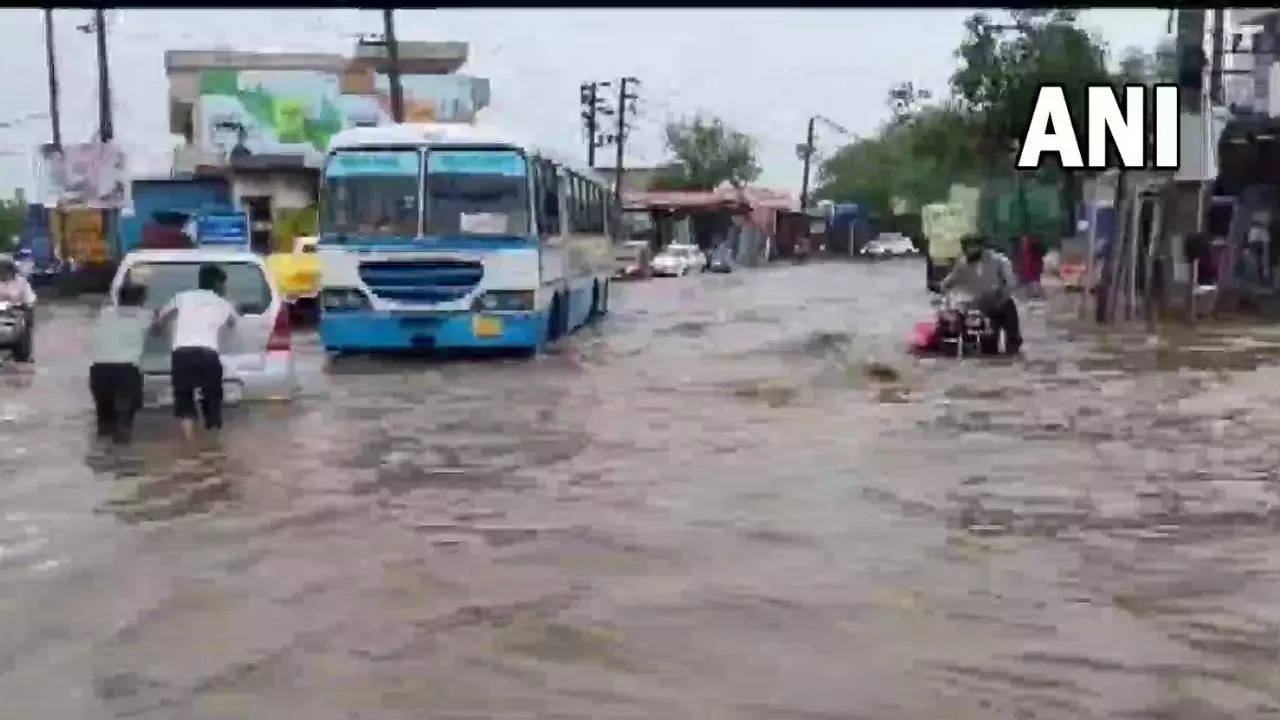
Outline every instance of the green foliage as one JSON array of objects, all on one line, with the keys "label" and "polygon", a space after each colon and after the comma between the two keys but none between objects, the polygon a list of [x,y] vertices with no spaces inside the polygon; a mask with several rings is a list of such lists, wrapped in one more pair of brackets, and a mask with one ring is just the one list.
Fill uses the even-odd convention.
[{"label": "green foliage", "polygon": [[1072,117],[1075,128],[1084,129],[1084,110],[1088,85],[1113,82],[1113,78],[1107,70],[1105,45],[1075,24],[1076,12],[1068,10],[1021,9],[1009,11],[1013,22],[1007,25],[997,25],[984,13],[975,13],[966,23],[967,35],[956,52],[961,64],[951,80],[953,95],[975,119],[978,127],[980,152],[992,165],[1008,167],[1030,117],[1040,85],[1052,83],[1063,86],[1069,106],[1077,112]]},{"label": "green foliage", "polygon": [[[911,210],[946,198],[953,183],[987,186],[1012,183],[1014,152],[1029,119],[1040,86],[1051,82],[1062,85],[1072,108],[1082,111],[1089,84],[1171,81],[1175,67],[1171,45],[1165,44],[1150,54],[1135,50],[1125,54],[1118,73],[1108,72],[1106,45],[1076,24],[1076,13],[1069,10],[1021,9],[1009,11],[1009,20],[999,24],[986,12],[975,13],[965,22],[966,34],[955,52],[960,64],[951,79],[951,99],[935,103],[908,81],[891,86],[886,100],[892,116],[873,136],[856,139],[820,164],[817,197],[865,204],[886,219],[891,216],[895,198],[906,200]],[[1071,208],[1078,183],[1072,173],[1052,168],[1028,174],[1062,190],[1060,207]],[[1078,133],[1085,129],[1083,116],[1073,117]]]},{"label": "green foliage", "polygon": [[656,190],[711,190],[726,181],[738,188],[757,179],[762,172],[755,155],[755,141],[749,136],[727,127],[719,118],[705,119],[699,116],[673,123],[666,126],[666,146],[676,159],[678,169],[656,177],[652,188]]},{"label": "green foliage", "polygon": [[0,199],[0,252],[13,252],[16,248],[15,238],[21,233],[26,217],[26,204],[17,198],[8,200]]},{"label": "green foliage", "polygon": [[972,120],[955,104],[940,104],[920,108],[897,116],[873,136],[859,139],[839,150],[820,164],[817,197],[839,201],[852,200],[866,205],[882,217],[892,217],[895,197],[904,200],[912,210],[947,197],[951,184],[980,176],[980,165],[974,151]]},{"label": "green foliage", "polygon": [[1127,47],[1120,60],[1117,78],[1120,82],[1152,84],[1176,82],[1177,70],[1177,62],[1174,42],[1170,39],[1164,39],[1153,52],[1149,53],[1137,47]]}]

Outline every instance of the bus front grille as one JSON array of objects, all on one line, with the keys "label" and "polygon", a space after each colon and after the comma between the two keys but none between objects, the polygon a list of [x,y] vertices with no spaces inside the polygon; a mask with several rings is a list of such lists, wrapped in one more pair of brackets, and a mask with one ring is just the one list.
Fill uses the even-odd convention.
[{"label": "bus front grille", "polygon": [[374,295],[380,298],[394,301],[431,304],[454,301],[466,296],[479,284],[484,272],[482,263],[473,261],[441,260],[422,260],[414,261],[361,262],[358,270],[360,278]]}]

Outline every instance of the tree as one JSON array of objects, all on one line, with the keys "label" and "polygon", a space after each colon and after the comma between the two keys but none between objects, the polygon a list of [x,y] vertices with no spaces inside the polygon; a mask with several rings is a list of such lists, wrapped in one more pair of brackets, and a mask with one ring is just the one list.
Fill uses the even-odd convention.
[{"label": "tree", "polygon": [[678,169],[655,178],[653,188],[658,189],[710,190],[727,181],[735,187],[741,187],[757,179],[762,171],[755,155],[755,141],[749,136],[728,127],[718,118],[705,119],[699,115],[679,122],[668,124],[666,128],[666,146],[676,158]]},{"label": "tree", "polygon": [[1014,149],[1024,133],[1040,87],[1046,84],[1057,84],[1063,87],[1069,105],[1073,110],[1073,125],[1084,128],[1084,111],[1088,85],[1113,82],[1113,78],[1106,68],[1106,46],[1076,24],[1076,12],[1067,10],[1023,9],[1010,11],[1012,24],[998,26],[984,13],[976,13],[966,21],[967,35],[956,52],[961,64],[951,80],[954,96],[977,120],[980,131],[982,155],[994,167],[1011,168]]},{"label": "tree", "polygon": [[16,248],[13,240],[21,233],[25,221],[26,213],[25,204],[19,197],[9,200],[0,199],[0,252],[13,252]]},{"label": "tree", "polygon": [[[1055,83],[1063,88],[1077,133],[1085,128],[1086,89],[1091,85],[1117,82],[1117,78],[1106,70],[1106,45],[1076,25],[1077,14],[1071,10],[1022,9],[1010,11],[1011,24],[996,25],[986,13],[975,13],[966,22],[967,33],[956,52],[961,64],[951,80],[953,95],[973,117],[978,129],[979,152],[993,174],[1014,174],[1013,161],[1041,86]],[[1063,232],[1071,232],[1074,225],[1073,212],[1078,194],[1077,171],[1052,166],[1043,172],[1059,183],[1065,212]],[[1027,222],[1025,196],[1019,194],[1023,225]]]},{"label": "tree", "polygon": [[1126,83],[1138,83],[1151,84],[1176,82],[1177,72],[1177,62],[1175,45],[1171,39],[1165,39],[1160,42],[1154,51],[1149,53],[1138,47],[1127,47],[1119,62],[1118,81]]},{"label": "tree", "polygon": [[820,165],[817,197],[835,200],[852,200],[863,204],[885,218],[894,215],[894,199],[902,199],[914,207],[945,199],[952,183],[973,178],[980,168],[976,159],[973,124],[963,109],[953,102],[922,104],[929,96],[906,83],[899,83],[890,88],[887,99],[894,116],[873,136],[859,139],[843,147]]}]

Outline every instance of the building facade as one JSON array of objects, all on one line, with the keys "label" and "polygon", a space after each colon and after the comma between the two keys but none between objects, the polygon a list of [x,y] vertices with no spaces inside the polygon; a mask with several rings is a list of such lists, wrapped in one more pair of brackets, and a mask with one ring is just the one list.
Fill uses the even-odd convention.
[{"label": "building facade", "polygon": [[[173,174],[227,177],[238,208],[249,213],[255,250],[286,250],[296,234],[314,232],[319,175],[331,138],[343,129],[392,123],[388,64],[384,47],[359,43],[351,56],[305,53],[266,53],[222,50],[166,52],[165,63],[169,86],[169,121],[171,133],[182,138],[172,157]],[[397,43],[406,122],[473,122],[489,102],[489,80],[456,73],[468,59],[466,43]]]}]

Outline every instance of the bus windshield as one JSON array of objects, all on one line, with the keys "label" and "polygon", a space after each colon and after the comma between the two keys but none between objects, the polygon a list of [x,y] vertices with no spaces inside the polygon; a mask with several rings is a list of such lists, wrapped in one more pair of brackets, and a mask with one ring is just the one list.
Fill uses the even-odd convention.
[{"label": "bus windshield", "polygon": [[428,153],[425,190],[426,208],[424,235],[526,235],[530,225],[528,201],[526,161],[522,154],[513,150],[433,150]]},{"label": "bus windshield", "polygon": [[325,168],[323,214],[321,220],[321,241],[342,243],[359,238],[408,241],[418,236],[420,154],[415,150],[372,150],[368,151],[339,151],[331,156]]}]

